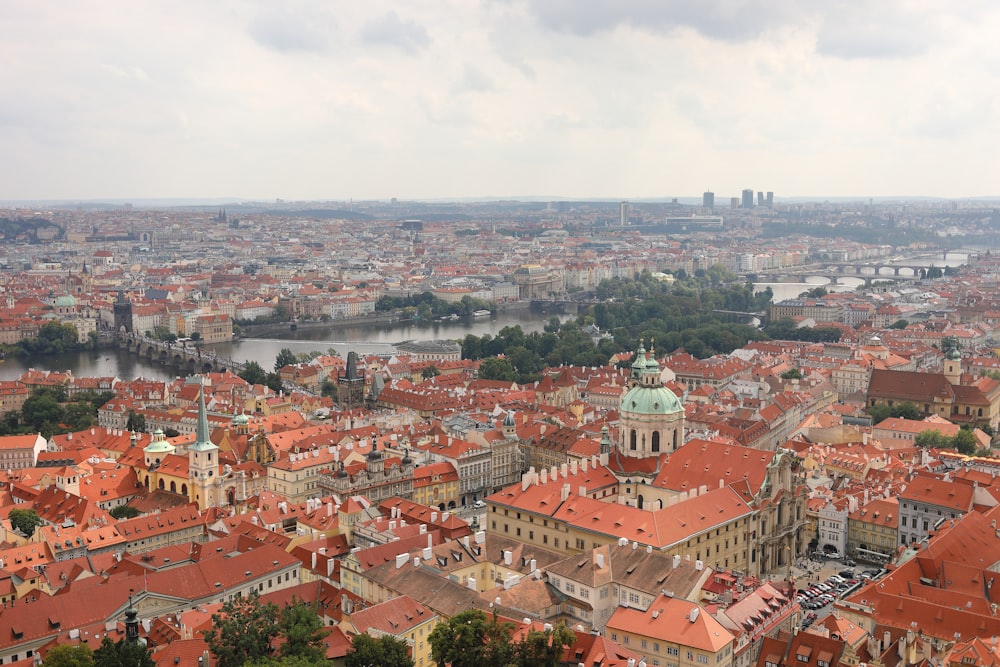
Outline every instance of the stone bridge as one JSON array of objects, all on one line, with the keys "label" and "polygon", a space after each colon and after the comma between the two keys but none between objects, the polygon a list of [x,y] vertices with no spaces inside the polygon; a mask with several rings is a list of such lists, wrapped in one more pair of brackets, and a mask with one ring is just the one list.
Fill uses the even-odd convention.
[{"label": "stone bridge", "polygon": [[118,337],[118,346],[132,353],[146,359],[179,369],[188,374],[228,371],[237,374],[244,370],[245,364],[231,359],[217,356],[214,352],[194,346],[182,346],[176,343],[171,343],[134,334],[123,334]]}]

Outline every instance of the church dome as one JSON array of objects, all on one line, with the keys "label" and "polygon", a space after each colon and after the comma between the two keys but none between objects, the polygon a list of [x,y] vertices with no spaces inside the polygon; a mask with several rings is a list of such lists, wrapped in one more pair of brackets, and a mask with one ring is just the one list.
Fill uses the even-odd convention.
[{"label": "church dome", "polygon": [[162,430],[158,429],[154,432],[152,441],[144,448],[144,452],[152,454],[173,454],[176,450],[174,446],[167,440]]},{"label": "church dome", "polygon": [[664,386],[653,387],[637,385],[631,388],[623,397],[621,401],[621,412],[639,415],[668,415],[685,412],[681,402],[673,391]]},{"label": "church dome", "polygon": [[240,413],[233,416],[232,421],[233,426],[240,426],[249,424],[249,416],[245,414]]},{"label": "church dome", "polygon": [[73,307],[77,305],[77,300],[73,297],[68,295],[57,297],[54,303],[55,307]]}]

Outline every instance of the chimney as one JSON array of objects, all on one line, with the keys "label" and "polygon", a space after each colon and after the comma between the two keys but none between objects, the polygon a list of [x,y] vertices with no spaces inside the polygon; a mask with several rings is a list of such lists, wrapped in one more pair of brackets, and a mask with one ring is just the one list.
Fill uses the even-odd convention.
[{"label": "chimney", "polygon": [[561,465],[560,472],[561,476],[565,479],[568,475],[568,467],[567,463],[562,463]]},{"label": "chimney", "polygon": [[697,620],[700,612],[700,608],[696,606],[691,609],[689,615],[689,621],[694,624]]},{"label": "chimney", "polygon": [[396,569],[400,569],[407,562],[409,557],[407,553],[403,553],[396,556],[395,565]]},{"label": "chimney", "polygon": [[512,563],[512,552],[508,550],[503,550],[504,561],[505,565],[510,566]]},{"label": "chimney", "polygon": [[467,580],[467,585],[470,590],[477,591],[476,580],[474,577],[470,576]]},{"label": "chimney", "polygon": [[681,559],[682,558],[678,555],[674,555],[672,561],[672,565],[674,570],[675,569],[679,566]]},{"label": "chimney", "polygon": [[604,554],[599,552],[595,554],[596,565],[600,569],[604,569]]},{"label": "chimney", "polygon": [[588,459],[586,458],[582,458],[584,459],[581,459],[579,464],[581,473],[586,473],[588,469]]},{"label": "chimney", "polygon": [[548,478],[548,470],[544,468],[543,468],[540,473],[540,484],[544,485],[547,484]]},{"label": "chimney", "polygon": [[423,559],[428,561],[431,560],[432,556],[432,549],[429,547],[422,549],[422,555]]}]

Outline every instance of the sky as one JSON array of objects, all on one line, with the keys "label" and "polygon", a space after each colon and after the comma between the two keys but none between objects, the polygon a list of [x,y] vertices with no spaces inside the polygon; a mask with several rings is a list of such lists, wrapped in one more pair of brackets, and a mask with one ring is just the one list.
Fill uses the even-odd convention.
[{"label": "sky", "polygon": [[699,196],[710,189],[720,202],[745,188],[775,192],[775,197],[932,196],[952,198],[1000,195],[1000,4],[992,0],[491,0],[338,1],[334,0],[108,0],[64,3],[4,0],[0,25],[0,200],[135,198],[212,198],[312,200],[526,197],[626,199]]}]

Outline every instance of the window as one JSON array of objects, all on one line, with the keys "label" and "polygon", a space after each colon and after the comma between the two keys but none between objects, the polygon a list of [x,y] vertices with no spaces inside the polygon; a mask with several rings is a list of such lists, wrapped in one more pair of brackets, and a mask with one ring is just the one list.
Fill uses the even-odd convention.
[{"label": "window", "polygon": [[617,641],[617,634],[613,632],[611,634],[611,640],[613,641]]},{"label": "window", "polygon": [[669,646],[665,649],[668,656],[679,656],[679,648],[674,646]]}]

